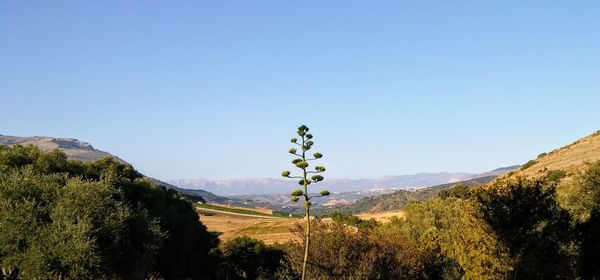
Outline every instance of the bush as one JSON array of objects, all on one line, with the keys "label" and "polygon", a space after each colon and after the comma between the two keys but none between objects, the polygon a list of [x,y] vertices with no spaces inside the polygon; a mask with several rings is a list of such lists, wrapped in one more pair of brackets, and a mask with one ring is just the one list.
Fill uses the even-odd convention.
[{"label": "bush", "polygon": [[569,253],[566,249],[570,246],[573,239],[570,214],[560,206],[556,200],[556,193],[554,187],[545,186],[542,181],[532,181],[517,180],[498,185],[478,193],[478,201],[480,205],[480,215],[508,248],[512,259],[516,261],[512,273],[514,278],[533,279],[571,279],[575,278],[575,274]]},{"label": "bush", "polygon": [[277,279],[280,274],[285,274],[289,273],[287,270],[289,266],[286,261],[285,254],[283,249],[268,245],[261,241],[246,236],[234,238],[224,243],[218,251],[212,252],[220,261],[220,268],[215,278],[222,279]]},{"label": "bush", "polygon": [[377,221],[374,219],[367,220],[363,220],[356,216],[349,214],[343,214],[338,212],[334,212],[331,216],[332,221],[338,224],[357,228],[363,230],[371,229],[377,226]]},{"label": "bush", "polygon": [[561,170],[551,170],[546,173],[545,179],[546,183],[550,183],[557,184],[565,177],[566,177],[566,172]]},{"label": "bush", "polygon": [[470,199],[471,197],[471,192],[469,187],[465,185],[457,185],[449,189],[444,189],[439,192],[438,195],[440,198],[445,199],[450,197],[454,198],[463,199]]},{"label": "bush", "polygon": [[531,160],[529,161],[523,165],[521,166],[520,170],[524,170],[532,166],[538,162],[535,160]]},{"label": "bush", "polygon": [[[338,223],[328,224],[315,220],[312,225],[313,233],[311,243],[311,254],[308,266],[308,276],[312,279],[422,279],[424,265],[417,245],[401,235],[395,236],[388,235],[384,236],[373,230],[361,230]],[[292,267],[296,271],[301,271],[303,252],[302,243],[291,243],[287,251]],[[300,239],[304,235],[303,227],[299,225],[293,230]]]},{"label": "bush", "polygon": [[582,174],[577,177],[573,186],[579,192],[576,197],[580,199],[573,199],[576,203],[576,207],[582,215],[577,226],[581,244],[579,254],[579,267],[581,275],[584,279],[600,279],[600,182],[600,161],[588,165],[588,169]]},{"label": "bush", "polygon": [[12,278],[67,278],[84,279],[88,278],[133,279],[143,278],[149,275],[159,275],[166,278],[207,278],[208,252],[219,242],[200,222],[192,205],[177,192],[158,186],[146,179],[130,165],[121,164],[109,158],[91,162],[68,160],[64,154],[57,150],[46,153],[35,147],[16,145],[12,147],[0,146],[0,241],[0,269]]},{"label": "bush", "polygon": [[449,197],[445,199],[435,198],[427,201],[409,203],[404,209],[404,219],[394,219],[391,223],[383,226],[390,232],[398,232],[408,237],[416,242],[425,255],[427,277],[431,279],[456,279],[460,278],[473,279],[502,279],[511,267],[506,248],[497,240],[493,232],[482,220],[477,217],[477,209],[474,201]]}]

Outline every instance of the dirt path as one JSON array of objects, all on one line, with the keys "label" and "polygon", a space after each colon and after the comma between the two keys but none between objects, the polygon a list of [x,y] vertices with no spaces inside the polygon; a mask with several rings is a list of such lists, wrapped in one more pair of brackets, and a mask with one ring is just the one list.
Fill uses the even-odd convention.
[{"label": "dirt path", "polygon": [[286,219],[286,217],[281,217],[262,215],[247,214],[231,212],[218,210],[202,208],[197,206],[196,210],[201,211],[217,213],[236,216],[253,217],[257,218],[276,219]]}]

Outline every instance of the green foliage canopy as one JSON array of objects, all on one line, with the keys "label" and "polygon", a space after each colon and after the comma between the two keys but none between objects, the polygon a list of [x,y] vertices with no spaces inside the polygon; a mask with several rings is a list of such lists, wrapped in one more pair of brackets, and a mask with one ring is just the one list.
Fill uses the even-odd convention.
[{"label": "green foliage canopy", "polygon": [[206,275],[209,250],[217,245],[217,240],[199,221],[196,213],[190,202],[177,192],[157,185],[145,178],[132,167],[107,158],[92,162],[69,160],[58,150],[46,153],[35,147],[16,145],[12,147],[0,146],[0,240],[0,266],[6,277],[79,279],[136,279],[154,275],[170,278],[188,277],[201,278]]}]

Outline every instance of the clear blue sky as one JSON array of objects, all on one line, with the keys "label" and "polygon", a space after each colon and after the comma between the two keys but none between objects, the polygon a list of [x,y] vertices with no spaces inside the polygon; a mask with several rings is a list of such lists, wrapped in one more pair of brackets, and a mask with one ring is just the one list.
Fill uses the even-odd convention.
[{"label": "clear blue sky", "polygon": [[0,6],[0,134],[27,136],[42,135],[79,138],[125,159],[147,174],[162,179],[193,177],[211,178],[274,177],[289,166],[288,143],[299,123],[307,124],[316,137],[315,149],[324,153],[329,177],[372,177],[428,171],[485,171],[502,166],[521,163],[600,129],[600,1],[488,1],[143,1],[1,1]]}]

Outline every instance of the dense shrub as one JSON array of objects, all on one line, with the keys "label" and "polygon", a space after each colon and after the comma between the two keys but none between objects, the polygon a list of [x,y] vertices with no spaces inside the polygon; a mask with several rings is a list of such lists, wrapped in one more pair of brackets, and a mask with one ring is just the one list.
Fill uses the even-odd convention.
[{"label": "dense shrub", "polygon": [[444,189],[439,192],[438,195],[440,198],[445,199],[450,197],[455,198],[463,199],[467,199],[471,198],[471,192],[469,187],[465,185],[457,185],[449,189]]},{"label": "dense shrub", "polygon": [[580,200],[572,200],[578,202],[576,208],[582,216],[577,225],[581,244],[579,255],[579,268],[584,279],[600,279],[600,161],[588,165],[587,171],[576,178],[575,182],[572,186],[579,191]]},{"label": "dense shrub", "polygon": [[[308,275],[311,279],[422,279],[424,265],[420,253],[415,243],[400,235],[396,236],[385,236],[374,230],[362,230],[337,223],[325,223],[315,220],[312,226],[314,230],[311,243],[311,254],[309,258]],[[292,243],[288,250],[289,257],[293,270],[300,271],[303,256],[301,243]],[[303,234],[302,225],[294,229],[300,240]]]},{"label": "dense shrub", "polygon": [[219,268],[215,278],[232,280],[239,279],[277,279],[294,275],[289,269],[284,250],[275,246],[267,245],[261,241],[244,236],[231,239],[220,246],[219,250],[214,250],[212,254],[215,258],[219,266]]},{"label": "dense shrub", "polygon": [[531,160],[521,166],[520,169],[520,170],[524,170],[532,166],[538,162],[535,160]]},{"label": "dense shrub", "polygon": [[518,279],[571,279],[575,277],[575,272],[572,268],[572,260],[568,248],[572,245],[573,237],[571,218],[568,212],[558,204],[554,187],[544,185],[543,181],[526,181],[520,179],[503,183],[478,193],[478,199],[482,219],[487,222],[502,242],[508,247],[511,257],[515,261],[514,268],[511,274]]},{"label": "dense shrub", "polygon": [[550,170],[552,171],[547,171],[545,178],[546,183],[558,184],[565,176],[566,178],[566,172],[562,170]]},{"label": "dense shrub", "polygon": [[390,224],[385,225],[390,232],[399,232],[407,236],[419,244],[426,257],[426,270],[428,278],[439,279],[454,279],[463,277],[469,279],[501,279],[511,267],[511,261],[508,257],[507,250],[496,238],[492,231],[482,220],[477,217],[477,209],[473,201],[449,197],[445,199],[435,198],[428,201],[409,203],[404,209],[404,218],[392,220]]},{"label": "dense shrub", "polygon": [[543,152],[545,153],[540,153],[537,157],[537,159],[543,158],[543,157],[547,156],[547,153]]},{"label": "dense shrub", "polygon": [[191,204],[176,192],[156,185],[143,177],[129,165],[121,164],[107,157],[92,163],[70,160],[58,150],[46,153],[32,146],[0,146],[0,245],[0,267],[6,276],[25,278],[98,279],[138,279],[153,275],[169,278],[207,278],[208,252],[217,245],[217,239],[206,231]]},{"label": "dense shrub", "polygon": [[366,230],[371,229],[377,226],[377,223],[375,219],[365,220],[359,218],[359,217],[349,214],[345,214],[337,212],[333,212],[330,216],[333,222],[343,225],[347,226],[354,227],[360,230]]}]

